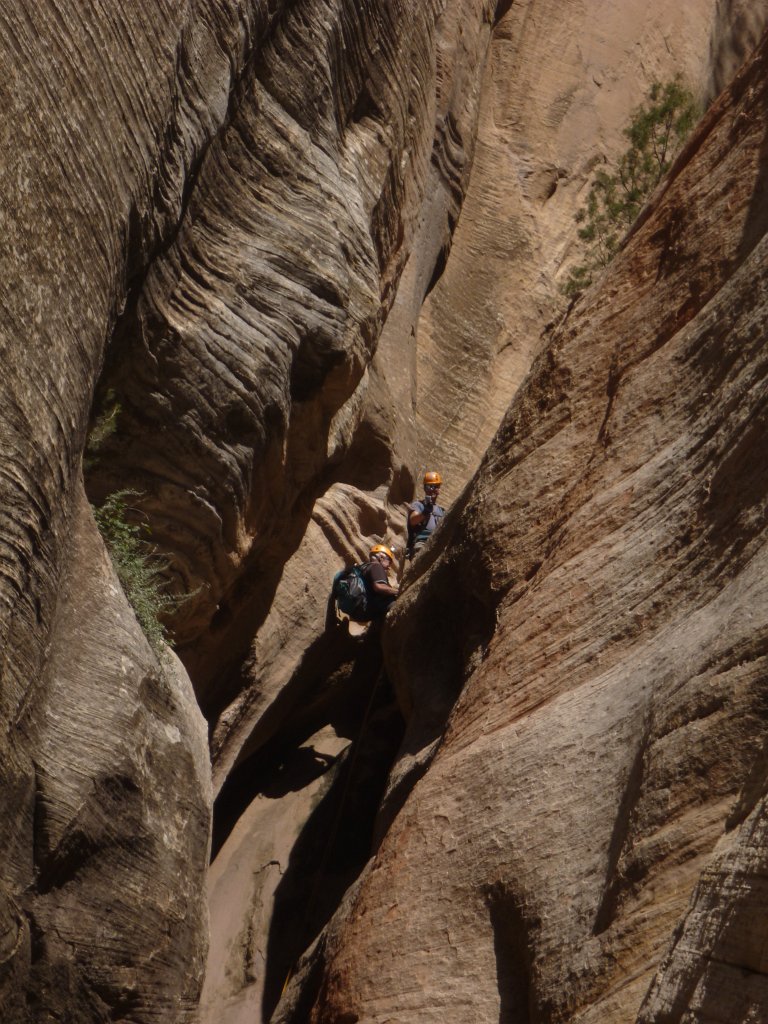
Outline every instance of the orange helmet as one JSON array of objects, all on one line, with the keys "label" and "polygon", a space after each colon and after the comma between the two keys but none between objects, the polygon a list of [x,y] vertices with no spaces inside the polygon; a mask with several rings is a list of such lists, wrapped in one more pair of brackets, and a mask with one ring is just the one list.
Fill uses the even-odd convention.
[{"label": "orange helmet", "polygon": [[425,473],[423,482],[424,486],[440,486],[442,483],[442,479],[439,473],[434,471],[430,471]]},{"label": "orange helmet", "polygon": [[382,544],[377,544],[372,547],[370,551],[370,558],[374,557],[376,554],[383,553],[389,557],[390,561],[394,562],[394,554],[390,548]]}]

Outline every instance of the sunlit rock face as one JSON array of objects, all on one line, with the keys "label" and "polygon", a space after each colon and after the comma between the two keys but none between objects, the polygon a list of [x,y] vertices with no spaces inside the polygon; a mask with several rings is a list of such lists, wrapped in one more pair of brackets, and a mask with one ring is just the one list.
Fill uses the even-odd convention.
[{"label": "sunlit rock face", "polygon": [[767,45],[707,115],[610,270],[551,334],[436,549],[415,572],[419,578],[399,602],[385,640],[389,666],[415,724],[403,745],[410,752],[430,738],[423,726],[462,687],[430,765],[387,834],[359,888],[326,937],[322,981],[314,987],[312,1021],[630,1021],[754,1021],[767,1017],[764,890],[766,643],[768,628],[765,443],[768,388],[764,112],[768,94],[768,56]]},{"label": "sunlit rock face", "polygon": [[[737,50],[750,46],[732,9],[718,8],[709,0],[673,6],[664,3],[566,4],[551,0],[509,4],[494,29],[481,83],[477,137],[469,184],[457,219],[456,203],[437,187],[430,190],[421,212],[418,233],[394,308],[385,327],[377,359],[386,360],[395,410],[414,405],[418,427],[415,441],[399,435],[397,449],[411,451],[410,462],[418,471],[440,465],[455,498],[476,468],[538,348],[542,330],[557,315],[562,301],[559,291],[570,265],[582,258],[573,218],[585,199],[596,168],[614,160],[627,144],[622,133],[633,109],[644,100],[652,80],[667,81],[680,74],[700,101],[711,97],[712,63],[719,62],[734,72]],[[435,179],[457,162],[446,130],[432,164]],[[412,334],[415,351],[407,377],[392,379],[390,365],[406,362],[395,346]],[[765,23],[765,14],[752,8],[748,19],[753,27]],[[449,248],[445,248],[443,223],[453,226]]]},{"label": "sunlit rock face", "polygon": [[[466,0],[450,7],[451,22],[469,26],[466,56],[455,64],[440,57],[438,22],[445,13],[443,3],[133,4],[129,12],[71,4],[65,13],[43,4],[33,26],[23,9],[8,3],[0,13],[7,98],[2,323],[7,359],[3,382],[2,549],[3,711],[10,728],[3,742],[6,816],[3,920],[6,988],[16,1016],[55,1012],[90,1021],[116,1014],[183,1019],[192,1012],[200,987],[207,936],[201,879],[208,851],[209,784],[200,746],[202,723],[183,670],[151,653],[110,571],[78,480],[88,425],[112,421],[116,430],[85,458],[89,498],[129,487],[180,588],[192,592],[175,623],[199,696],[215,717],[250,684],[249,700],[275,696],[324,629],[329,564],[365,551],[367,537],[388,531],[390,490],[409,496],[410,483],[393,456],[385,426],[392,414],[369,389],[368,365],[395,292],[425,191],[437,122],[450,121],[463,172],[450,187],[464,187],[470,170],[479,77],[496,12],[489,2]],[[285,618],[306,603],[308,626],[296,630],[290,656],[281,655]],[[227,770],[253,731],[247,727],[216,763]],[[241,721],[237,711],[221,718],[213,749],[229,721]],[[303,562],[285,571],[297,550]]]},{"label": "sunlit rock face", "polygon": [[[214,928],[205,1013],[216,1022],[224,1006],[269,1016],[288,974],[295,979],[274,1019],[342,1014],[366,992],[393,1008],[386,986],[424,937],[415,985],[397,1010],[445,1020],[471,997],[477,1014],[510,1013],[530,966],[546,1006],[593,999],[625,934],[639,965],[628,995],[618,972],[616,1005],[633,1006],[723,817],[702,797],[703,829],[689,863],[668,837],[682,880],[658,916],[660,938],[635,940],[622,908],[640,897],[642,878],[617,822],[632,821],[637,772],[668,718],[645,698],[652,670],[635,665],[641,683],[626,685],[625,633],[654,647],[665,604],[646,609],[641,596],[660,583],[641,557],[656,542],[662,568],[677,536],[662,512],[650,523],[662,539],[625,545],[640,566],[638,588],[610,605],[594,594],[635,580],[613,550],[604,574],[583,570],[578,586],[565,563],[609,533],[656,503],[646,431],[711,445],[712,479],[685,454],[696,491],[705,525],[689,524],[695,571],[718,596],[723,589],[705,515],[737,524],[720,547],[738,582],[760,514],[760,484],[741,472],[750,447],[719,457],[727,428],[695,434],[684,371],[667,355],[692,323],[759,258],[761,191],[739,162],[715,245],[700,158],[695,199],[663,199],[635,245],[639,260],[542,342],[541,330],[561,308],[556,286],[573,254],[574,220],[595,162],[622,148],[621,127],[651,81],[683,68],[698,95],[725,78],[761,27],[759,14],[740,3],[584,5],[480,0],[285,0],[37,4],[33,20],[24,4],[0,0],[3,108],[0,435],[0,677],[3,870],[0,885],[0,1016],[12,1022],[191,1021],[197,1013],[209,934],[204,896],[212,795],[250,755],[262,756],[262,790],[213,873]],[[358,818],[372,817],[398,735],[376,659],[377,645],[327,630],[327,585],[341,562],[363,559],[372,540],[402,540],[405,504],[427,462],[445,470],[455,546],[401,603],[389,654],[410,731],[387,788],[376,844],[441,739],[446,716],[467,676],[472,677],[444,747],[359,891],[376,918],[375,872],[396,872],[396,886],[440,883],[449,947],[458,933],[447,899],[484,923],[467,933],[466,964],[432,938],[430,918],[415,913],[398,934],[397,955],[372,982],[353,964],[316,990],[295,967],[300,945],[269,908],[293,852],[337,813],[314,805],[347,784],[343,772],[285,793],[263,779],[269,751],[319,735],[333,742],[298,757],[332,761],[354,735],[350,765],[380,740]],[[435,852],[432,827],[415,824],[430,871],[396,864],[418,806],[433,820],[431,793],[456,800],[473,844],[505,847],[510,832],[488,759],[461,782],[438,774],[455,757],[478,758],[471,724],[498,705],[502,734],[547,700],[553,709],[581,684],[569,661],[585,629],[621,683],[604,761],[609,778],[592,819],[578,817],[595,848],[580,861],[609,879],[586,968],[573,935],[552,961],[531,940],[553,901],[580,881],[561,866],[540,889],[515,867],[469,868],[466,837]],[[90,500],[128,487],[184,601],[173,618],[183,665],[150,649],[120,589],[92,520]],[[535,782],[548,775],[532,732],[521,740],[508,801],[538,856],[550,833],[525,824]],[[715,786],[725,807],[755,744],[728,711],[726,670],[714,704],[725,709],[734,767]],[[644,1012],[681,1003],[678,974],[693,971],[685,943],[670,949]],[[738,816],[712,876],[734,886],[754,847]],[[726,105],[709,123],[713,139],[734,119],[719,167],[743,155],[752,109],[742,95],[746,120]],[[473,496],[457,500],[542,343],[546,353],[486,458]],[[717,357],[701,337],[701,410],[717,420]],[[368,855],[367,845],[335,874],[312,938]],[[657,349],[672,365],[633,391],[634,353]],[[718,905],[703,882],[685,935],[705,935]],[[317,939],[342,964],[356,927]],[[274,843],[236,844],[252,821],[275,830]],[[265,885],[239,888],[226,865],[265,874]],[[561,736],[561,794],[592,761],[571,769]],[[486,971],[484,994],[459,992],[458,979]],[[745,668],[742,703],[749,722],[760,712]],[[658,808],[650,798],[634,836],[651,835]],[[616,497],[636,460],[643,469],[635,492]],[[265,935],[273,935],[266,974],[254,976]],[[742,813],[760,812],[759,772]],[[587,886],[574,913],[582,925],[595,893]],[[285,883],[274,906],[290,907],[298,892]],[[608,855],[601,842],[608,820],[617,833]],[[695,654],[713,650],[700,623]],[[750,332],[733,314],[731,339]],[[575,977],[559,990],[548,971]],[[452,878],[441,856],[463,865]],[[321,958],[308,971],[320,985]]]}]

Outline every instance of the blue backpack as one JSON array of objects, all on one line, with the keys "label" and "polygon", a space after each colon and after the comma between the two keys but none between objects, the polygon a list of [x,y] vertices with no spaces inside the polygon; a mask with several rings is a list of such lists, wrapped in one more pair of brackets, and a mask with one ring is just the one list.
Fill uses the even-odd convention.
[{"label": "blue backpack", "polygon": [[334,576],[332,591],[332,595],[340,612],[348,615],[353,619],[364,620],[368,610],[368,595],[364,577],[364,573],[370,563],[364,563],[343,569]]}]

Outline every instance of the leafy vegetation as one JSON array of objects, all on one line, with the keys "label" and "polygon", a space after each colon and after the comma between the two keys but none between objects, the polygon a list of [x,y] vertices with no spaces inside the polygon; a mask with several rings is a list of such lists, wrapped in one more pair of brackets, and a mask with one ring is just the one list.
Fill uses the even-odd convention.
[{"label": "leafy vegetation", "polygon": [[588,287],[597,272],[609,264],[618,250],[621,241],[681,147],[698,118],[698,108],[691,93],[678,76],[667,84],[655,83],[650,88],[646,102],[633,113],[629,126],[623,131],[630,144],[613,171],[599,170],[592,184],[586,205],[577,212],[576,220],[581,226],[577,234],[586,244],[586,257],[583,263],[572,268],[563,289],[565,296],[574,297]]},{"label": "leafy vegetation", "polygon": [[99,413],[92,422],[87,438],[84,455],[84,469],[89,470],[94,468],[101,454],[101,450],[109,438],[116,434],[118,418],[122,409],[113,389],[109,389],[101,400]]},{"label": "leafy vegetation", "polygon": [[142,530],[149,532],[129,519],[130,510],[127,500],[138,496],[138,491],[122,490],[110,494],[99,508],[93,508],[96,522],[104,540],[120,582],[141,626],[151,645],[157,652],[168,639],[166,630],[160,620],[162,614],[178,604],[178,600],[166,591],[167,583],[163,575],[168,563],[156,554],[151,546],[142,536]]}]

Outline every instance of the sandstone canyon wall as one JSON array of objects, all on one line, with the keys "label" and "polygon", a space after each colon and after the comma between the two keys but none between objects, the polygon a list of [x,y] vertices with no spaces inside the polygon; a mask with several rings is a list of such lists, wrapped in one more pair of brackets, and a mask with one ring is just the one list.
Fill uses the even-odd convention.
[{"label": "sandstone canyon wall", "polygon": [[768,44],[756,59],[707,115],[612,268],[555,330],[506,416],[465,499],[394,612],[386,637],[388,664],[416,724],[403,746],[412,751],[426,740],[422,725],[461,688],[426,773],[389,829],[369,868],[324,941],[324,973],[310,1017],[314,1021],[757,1021],[768,1013],[763,905],[765,777],[766,527],[768,480],[763,453],[767,411],[765,122]]},{"label": "sandstone canyon wall", "polygon": [[[764,238],[766,69],[763,51],[708,114],[608,276],[565,316],[557,285],[578,251],[573,220],[595,167],[622,149],[622,127],[652,80],[682,72],[702,102],[718,94],[760,35],[768,11],[734,0],[683,5],[429,0],[145,0],[112,6],[0,3],[3,106],[0,447],[3,862],[0,890],[0,1007],[7,1022],[357,1021],[759,1020],[768,1017],[759,907],[764,798],[765,474]],[[436,547],[406,575],[404,594],[380,638],[327,627],[326,598],[331,573],[379,540],[402,543],[403,508],[427,462],[443,469],[454,510]],[[148,645],[119,586],[88,504],[128,488],[181,596],[172,624],[180,660]],[[96,449],[91,440],[106,415],[116,428]],[[213,794],[217,794],[213,865],[208,873]]]}]

